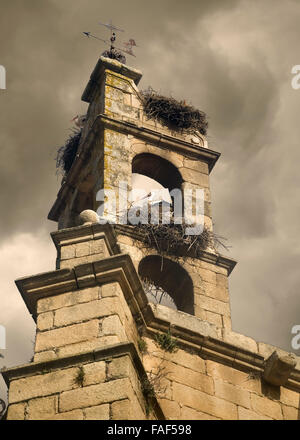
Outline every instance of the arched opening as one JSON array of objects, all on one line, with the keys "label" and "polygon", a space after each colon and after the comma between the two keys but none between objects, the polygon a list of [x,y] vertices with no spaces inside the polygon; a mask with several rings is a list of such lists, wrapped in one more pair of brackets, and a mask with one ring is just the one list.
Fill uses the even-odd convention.
[{"label": "arched opening", "polygon": [[[174,205],[174,194],[170,195],[170,191],[177,189],[180,191],[183,180],[180,173],[174,165],[167,160],[155,155],[148,153],[143,153],[138,155],[133,159],[132,166],[132,201],[134,206],[144,206],[148,203],[153,206],[156,205],[156,209],[160,209],[158,205],[167,207],[167,212],[173,211]],[[179,200],[182,201],[181,194]],[[181,207],[180,210],[181,215]]]},{"label": "arched opening", "polygon": [[169,191],[175,188],[180,189],[182,184],[183,180],[180,173],[176,167],[172,163],[167,160],[155,155],[148,153],[143,153],[134,157],[132,164],[132,173],[140,174],[148,177],[156,181],[164,187],[169,189]]},{"label": "arched opening", "polygon": [[167,258],[163,257],[163,262],[161,256],[157,255],[152,255],[142,259],[139,265],[138,272],[144,284],[145,291],[150,302],[157,303],[191,314],[194,314],[193,297],[193,283],[191,278],[184,268],[179,264]]}]

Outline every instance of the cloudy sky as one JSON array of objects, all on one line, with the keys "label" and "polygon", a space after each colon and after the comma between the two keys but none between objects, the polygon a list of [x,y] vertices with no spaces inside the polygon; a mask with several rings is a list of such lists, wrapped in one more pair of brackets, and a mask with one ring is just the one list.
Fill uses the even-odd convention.
[{"label": "cloudy sky", "polygon": [[[56,224],[47,220],[47,215],[59,189],[61,177],[56,177],[55,158],[57,149],[69,135],[73,116],[86,112],[86,104],[79,100],[99,55],[105,49],[101,42],[83,37],[82,31],[91,31],[104,39],[108,33],[96,23],[112,18],[115,24],[127,30],[125,38],[133,37],[139,45],[136,58],[130,58],[129,63],[143,72],[140,88],[151,86],[163,94],[186,100],[208,114],[210,125],[208,135],[210,148],[221,152],[221,157],[211,175],[211,183],[215,231],[228,238],[231,249],[227,255],[237,260],[238,264],[230,277],[230,287],[233,330],[291,351],[291,326],[300,323],[300,244],[299,223],[300,201],[299,193],[300,133],[299,117],[300,91],[291,87],[291,68],[300,63],[299,42],[300,0],[187,0],[183,2],[168,0],[116,0],[112,2],[96,0],[0,0],[0,64],[6,67],[8,88],[0,91],[0,204],[1,208],[0,225],[0,323],[7,328],[7,349],[0,352],[5,355],[0,365],[10,366],[29,361],[33,353],[34,324],[14,284],[15,278],[55,269],[55,250],[48,233],[56,228]],[[0,394],[4,394],[3,382]]]}]

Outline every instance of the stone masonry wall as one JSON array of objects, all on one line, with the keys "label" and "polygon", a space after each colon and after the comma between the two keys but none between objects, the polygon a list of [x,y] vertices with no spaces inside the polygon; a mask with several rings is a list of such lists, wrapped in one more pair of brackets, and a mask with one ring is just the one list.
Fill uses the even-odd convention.
[{"label": "stone masonry wall", "polygon": [[[231,318],[227,271],[225,268],[194,258],[183,258],[175,259],[171,256],[167,257],[176,261],[185,269],[192,279],[194,287],[194,315],[215,325],[221,327],[231,330]],[[156,255],[155,249],[148,249],[131,238],[120,233],[118,239],[122,252],[130,254],[137,271],[140,262],[143,258],[149,255]]]},{"label": "stone masonry wall", "polygon": [[299,393],[283,387],[274,387],[266,383],[257,375],[252,375],[246,372],[202,356],[198,350],[186,350],[181,345],[175,353],[168,353],[157,346],[152,337],[145,337],[148,353],[143,356],[143,364],[148,372],[157,372],[162,369],[167,375],[160,385],[159,402],[167,418],[177,420],[183,419],[192,420],[210,420],[214,419],[235,420],[300,420]]},{"label": "stone masonry wall", "polygon": [[138,378],[129,356],[121,356],[93,362],[83,363],[79,366],[61,368],[55,371],[44,370],[37,374],[13,380],[10,385],[9,398],[8,420],[83,420],[134,419],[146,419],[144,399],[141,393]]}]

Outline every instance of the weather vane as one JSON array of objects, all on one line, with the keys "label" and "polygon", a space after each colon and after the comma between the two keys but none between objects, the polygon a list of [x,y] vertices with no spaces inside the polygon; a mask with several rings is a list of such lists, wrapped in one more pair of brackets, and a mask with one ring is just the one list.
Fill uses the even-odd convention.
[{"label": "weather vane", "polygon": [[121,52],[128,54],[135,57],[135,55],[132,50],[133,46],[137,46],[134,39],[130,38],[128,42],[123,42],[122,45],[126,47],[124,48],[115,47],[116,36],[116,32],[124,32],[124,30],[117,27],[113,25],[111,19],[108,24],[99,22],[99,25],[104,26],[110,30],[110,39],[108,40],[100,38],[94,35],[90,32],[83,32],[88,38],[92,37],[105,43],[106,44],[110,44],[110,49],[103,52],[102,55],[110,58],[115,59],[125,64],[126,62],[126,58]]}]

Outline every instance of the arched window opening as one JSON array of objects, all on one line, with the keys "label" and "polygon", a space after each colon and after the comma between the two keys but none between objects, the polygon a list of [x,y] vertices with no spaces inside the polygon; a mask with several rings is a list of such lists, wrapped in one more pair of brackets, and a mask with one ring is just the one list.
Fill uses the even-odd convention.
[{"label": "arched window opening", "polygon": [[170,207],[172,212],[174,201],[169,192],[175,189],[180,190],[183,181],[181,175],[175,166],[168,161],[158,156],[147,153],[138,154],[133,160],[132,167],[132,203],[136,206],[138,205],[143,206],[144,203],[150,203],[150,205],[164,204]]},{"label": "arched window opening", "polygon": [[155,155],[148,153],[143,153],[138,155],[133,159],[132,166],[132,173],[135,173],[143,175],[153,179],[165,188],[168,188],[170,192],[173,188],[180,188],[183,181],[180,173],[176,167],[172,163],[167,160]]},{"label": "arched window opening", "polygon": [[155,255],[144,257],[140,262],[138,271],[144,285],[145,291],[150,302],[161,304],[190,314],[194,314],[193,297],[193,282],[186,270],[179,264],[167,258],[163,257],[163,262],[161,256]]}]

